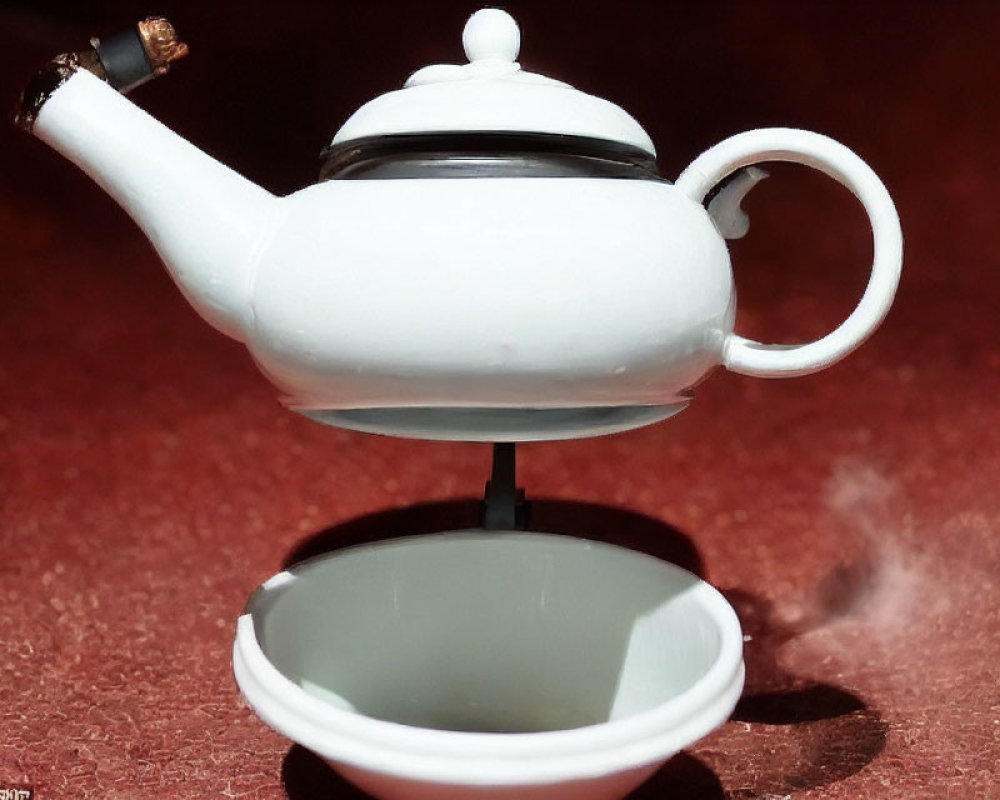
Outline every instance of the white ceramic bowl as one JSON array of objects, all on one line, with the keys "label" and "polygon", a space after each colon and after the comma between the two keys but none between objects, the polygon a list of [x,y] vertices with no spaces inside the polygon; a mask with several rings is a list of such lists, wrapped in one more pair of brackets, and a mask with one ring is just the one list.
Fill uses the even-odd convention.
[{"label": "white ceramic bowl", "polygon": [[346,549],[303,563],[270,579],[255,592],[238,624],[234,653],[235,676],[249,703],[268,724],[324,758],[349,781],[382,800],[514,800],[607,800],[624,797],[673,755],[723,722],[733,709],[743,685],[742,634],[735,612],[716,590],[687,571],[644,554],[601,543],[545,534],[471,531],[406,538]]}]

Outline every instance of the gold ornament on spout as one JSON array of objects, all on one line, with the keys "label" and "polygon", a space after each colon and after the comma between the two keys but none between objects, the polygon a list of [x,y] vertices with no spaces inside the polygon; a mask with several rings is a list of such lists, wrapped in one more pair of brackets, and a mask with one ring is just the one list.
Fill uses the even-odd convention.
[{"label": "gold ornament on spout", "polygon": [[188,46],[180,40],[173,26],[165,17],[149,17],[137,24],[138,31],[144,47],[156,75],[163,75],[169,68],[170,63],[187,55],[189,51]]}]

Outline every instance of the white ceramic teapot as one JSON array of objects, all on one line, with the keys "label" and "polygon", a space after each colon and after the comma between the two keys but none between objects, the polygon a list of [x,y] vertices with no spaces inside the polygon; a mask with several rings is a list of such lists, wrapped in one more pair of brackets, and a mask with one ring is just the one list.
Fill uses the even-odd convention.
[{"label": "white ceramic teapot", "polygon": [[[145,231],[188,300],[214,327],[243,342],[292,408],[329,424],[412,437],[506,441],[575,437],[623,430],[663,419],[686,406],[694,385],[716,365],[756,376],[800,375],[824,368],[850,352],[872,332],[889,308],[901,273],[902,237],[893,202],[873,171],[846,147],[818,134],[788,129],[755,130],[729,138],[698,157],[673,184],[656,174],[653,143],[636,121],[618,106],[518,67],[519,28],[502,10],[485,9],[472,16],[462,37],[470,63],[421,68],[405,85],[364,105],[340,129],[327,152],[321,182],[286,197],[275,197],[198,150],[125,99],[112,85],[137,83],[183,50],[166,21],[149,20],[138,28],[146,72],[127,64],[127,46],[112,42],[89,56],[63,57],[24,99],[22,125],[83,168],[119,202]],[[746,166],[775,159],[810,165],[846,185],[866,207],[875,240],[870,281],[856,309],[836,330],[815,342],[792,347],[763,345],[734,334],[734,286],[724,237],[702,203],[712,188]]]}]

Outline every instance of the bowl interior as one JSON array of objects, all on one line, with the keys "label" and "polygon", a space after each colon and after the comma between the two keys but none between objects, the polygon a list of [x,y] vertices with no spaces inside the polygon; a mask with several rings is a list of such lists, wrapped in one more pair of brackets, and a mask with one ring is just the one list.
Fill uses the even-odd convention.
[{"label": "bowl interior", "polygon": [[572,538],[537,534],[468,532],[401,539],[344,550],[292,568],[293,579],[259,591],[248,606],[263,653],[279,671],[319,699],[373,718],[438,730],[519,733],[562,730],[598,724],[652,709],[691,688],[719,657],[722,635],[718,622],[704,601],[706,585],[682,569],[632,551]]}]

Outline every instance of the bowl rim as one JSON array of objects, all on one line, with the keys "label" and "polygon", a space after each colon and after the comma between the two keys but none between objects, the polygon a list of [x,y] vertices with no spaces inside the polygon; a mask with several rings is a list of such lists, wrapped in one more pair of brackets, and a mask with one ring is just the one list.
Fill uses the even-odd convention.
[{"label": "bowl rim", "polygon": [[[327,759],[370,771],[413,780],[469,785],[517,785],[547,783],[596,777],[664,761],[726,721],[742,691],[744,676],[742,631],[735,611],[717,589],[686,570],[646,554],[604,542],[546,533],[461,531],[403,537],[350,547],[310,559],[274,576],[255,591],[237,624],[233,655],[234,676],[248,703],[266,723],[301,745]],[[683,692],[652,708],[619,719],[571,729],[523,733],[493,733],[439,730],[376,719],[321,701],[280,672],[265,655],[256,636],[253,614],[264,593],[293,583],[296,571],[356,550],[452,539],[466,541],[478,536],[481,540],[502,537],[528,546],[539,544],[590,548],[630,557],[692,581],[683,591],[704,609],[719,631],[719,654],[706,672]]]}]

